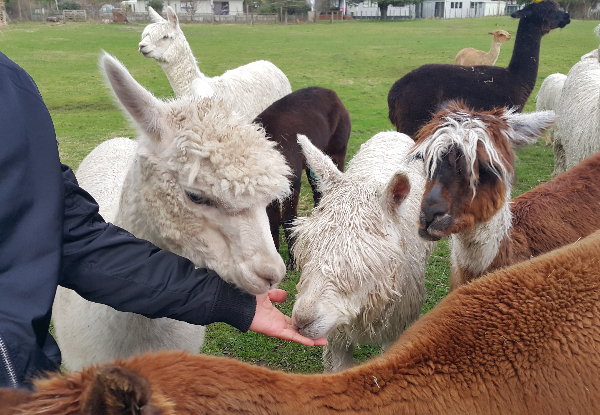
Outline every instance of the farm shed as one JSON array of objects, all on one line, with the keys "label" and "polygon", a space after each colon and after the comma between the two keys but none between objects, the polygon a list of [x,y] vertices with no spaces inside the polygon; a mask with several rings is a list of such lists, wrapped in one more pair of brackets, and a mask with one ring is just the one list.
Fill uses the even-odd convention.
[{"label": "farm shed", "polygon": [[[167,6],[172,7],[177,14],[193,14],[207,14],[228,15],[244,14],[243,0],[216,1],[212,0],[191,1],[171,0],[164,0],[164,12]],[[147,0],[129,0],[121,3],[128,5],[127,12],[142,13],[147,11]]]},{"label": "farm shed", "polygon": [[450,0],[439,1],[427,0],[416,7],[420,7],[419,17],[426,18],[458,18],[481,17],[499,15],[506,15],[506,1],[448,1]]}]

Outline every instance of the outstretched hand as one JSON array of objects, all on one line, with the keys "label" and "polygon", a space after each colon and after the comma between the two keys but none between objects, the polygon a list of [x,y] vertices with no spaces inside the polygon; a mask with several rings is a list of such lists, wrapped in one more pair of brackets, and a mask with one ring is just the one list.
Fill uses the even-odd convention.
[{"label": "outstretched hand", "polygon": [[279,289],[274,289],[265,294],[255,296],[257,300],[256,312],[249,330],[269,336],[292,341],[308,346],[323,346],[327,344],[327,340],[323,337],[315,340],[302,336],[293,326],[291,318],[285,315],[271,304],[271,302],[284,302],[288,294],[283,290]]}]

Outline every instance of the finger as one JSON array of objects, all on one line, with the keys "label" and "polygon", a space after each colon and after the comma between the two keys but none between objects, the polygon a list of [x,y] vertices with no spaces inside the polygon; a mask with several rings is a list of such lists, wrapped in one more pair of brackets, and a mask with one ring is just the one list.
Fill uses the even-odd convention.
[{"label": "finger", "polygon": [[287,296],[287,292],[285,290],[279,289],[276,289],[268,291],[268,296],[271,301],[280,303],[285,301]]},{"label": "finger", "polygon": [[314,346],[326,346],[328,343],[327,339],[324,337],[320,337],[322,338],[314,339]]}]

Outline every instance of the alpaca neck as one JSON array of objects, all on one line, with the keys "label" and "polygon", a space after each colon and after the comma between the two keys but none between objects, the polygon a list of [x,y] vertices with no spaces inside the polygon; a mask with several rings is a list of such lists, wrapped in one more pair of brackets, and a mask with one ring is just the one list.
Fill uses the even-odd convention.
[{"label": "alpaca neck", "polygon": [[491,62],[491,66],[495,64],[499,56],[500,50],[502,44],[501,42],[493,41],[490,50],[486,55],[487,62]]},{"label": "alpaca neck", "polygon": [[525,21],[527,19],[521,19],[517,31],[512,57],[508,67],[509,72],[517,79],[519,83],[527,85],[528,91],[527,97],[534,87],[536,82],[539,64],[539,58],[541,39],[543,35],[541,27],[537,24]]},{"label": "alpaca neck", "polygon": [[205,75],[201,72],[189,46],[186,41],[186,43],[182,49],[177,52],[175,58],[170,62],[159,62],[165,73],[174,92],[177,97],[188,95],[190,92],[193,80],[199,78],[205,78]]},{"label": "alpaca neck", "polygon": [[509,204],[510,196],[510,187],[507,191],[507,198],[506,202],[500,210],[494,215],[490,221],[484,223],[478,224],[473,228],[457,234],[453,234],[451,238],[451,260],[453,265],[461,274],[470,276],[470,279],[479,277],[487,270],[499,254],[502,246],[506,244],[510,237],[510,230],[512,226],[512,215]]}]

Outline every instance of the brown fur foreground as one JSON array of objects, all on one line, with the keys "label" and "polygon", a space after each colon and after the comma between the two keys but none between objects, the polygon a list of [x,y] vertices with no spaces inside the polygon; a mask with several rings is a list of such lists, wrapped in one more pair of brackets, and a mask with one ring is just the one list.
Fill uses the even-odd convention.
[{"label": "brown fur foreground", "polygon": [[[553,252],[487,275],[454,291],[433,310],[410,327],[393,347],[382,356],[355,368],[332,375],[298,375],[268,370],[230,359],[173,352],[150,354],[98,368],[94,367],[62,378],[59,374],[36,382],[37,392],[31,395],[31,402],[20,408],[19,414],[60,414],[97,413],[89,410],[89,400],[114,403],[117,395],[129,407],[105,413],[219,414],[224,413],[291,414],[352,413],[373,414],[582,414],[598,412],[600,400],[600,231],[587,238]],[[147,395],[147,387],[136,373],[143,375],[152,387],[152,397],[149,401],[135,397]],[[121,379],[128,394],[118,392],[117,383]],[[104,379],[107,368],[113,380],[112,384]],[[143,406],[143,410],[133,409],[131,402]]]}]

